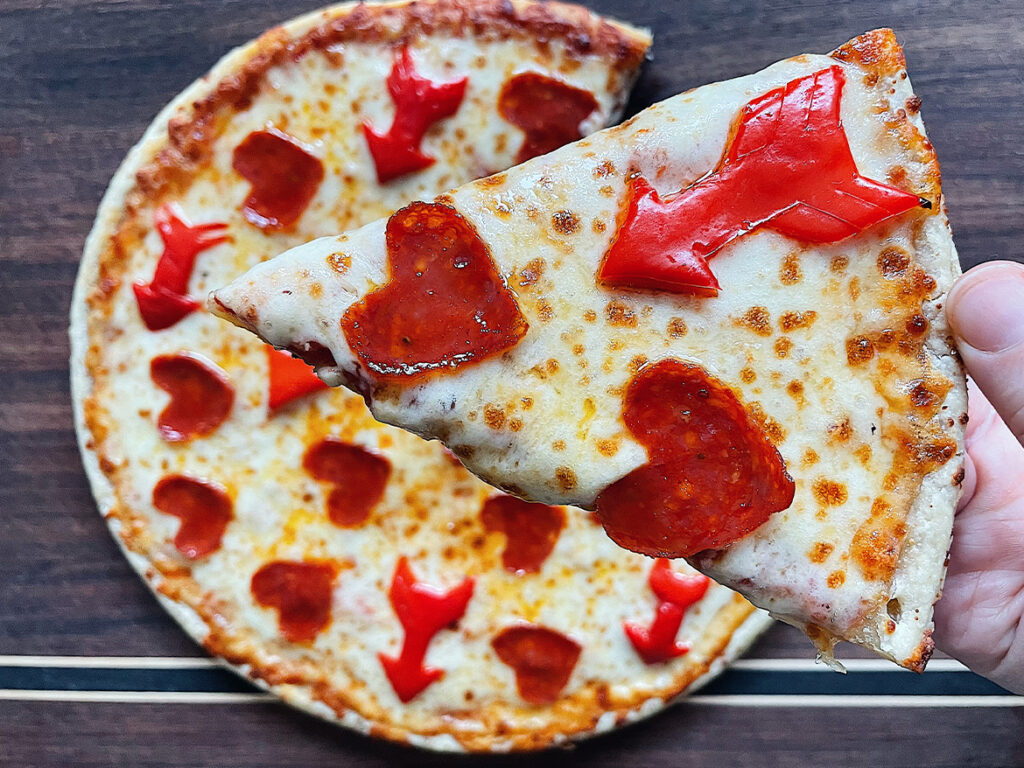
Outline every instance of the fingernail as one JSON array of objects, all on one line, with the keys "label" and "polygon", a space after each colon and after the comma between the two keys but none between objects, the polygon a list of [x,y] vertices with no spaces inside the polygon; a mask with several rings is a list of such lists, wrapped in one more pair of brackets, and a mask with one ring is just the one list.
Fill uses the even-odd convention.
[{"label": "fingernail", "polygon": [[1024,342],[1024,265],[1001,262],[997,264],[986,265],[967,274],[950,294],[947,307],[947,316],[955,334],[962,341],[980,351],[995,352],[1008,349]]}]

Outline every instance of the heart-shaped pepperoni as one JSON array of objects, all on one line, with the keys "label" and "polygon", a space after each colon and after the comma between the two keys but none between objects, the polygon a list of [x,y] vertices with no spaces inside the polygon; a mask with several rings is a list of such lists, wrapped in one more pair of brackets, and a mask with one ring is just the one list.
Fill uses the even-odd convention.
[{"label": "heart-shaped pepperoni", "polygon": [[243,205],[243,214],[250,223],[264,230],[273,230],[286,228],[298,220],[314,196],[324,176],[323,163],[311,154],[295,139],[273,128],[250,133],[234,150],[232,168],[251,183],[251,190]]},{"label": "heart-shaped pepperoni", "polygon": [[505,83],[499,96],[498,111],[504,119],[523,130],[526,135],[517,155],[516,162],[521,163],[533,157],[547,153],[583,137],[579,125],[599,106],[591,92],[573,87],[563,82],[535,72],[528,72],[515,76]]},{"label": "heart-shaped pepperoni", "polygon": [[334,524],[344,527],[355,527],[365,522],[374,507],[383,497],[392,466],[388,460],[359,446],[350,444],[333,437],[328,437],[309,448],[304,456],[303,465],[307,472],[319,481],[334,484],[328,498],[328,516]]},{"label": "heart-shaped pepperoni", "polygon": [[795,488],[782,457],[730,388],[695,364],[668,359],[642,369],[631,382],[624,400],[623,418],[632,435],[647,448],[648,462],[602,491],[597,500],[597,513],[611,538],[624,548],[655,557],[687,557],[703,550],[722,548],[757,529],[774,513],[791,505]]},{"label": "heart-shaped pepperoni", "polygon": [[161,512],[181,518],[181,524],[174,540],[175,547],[189,559],[201,558],[219,549],[223,535],[233,516],[231,499],[221,487],[183,475],[170,475],[162,478],[155,486],[152,495],[153,505]]},{"label": "heart-shaped pepperoni", "polygon": [[474,229],[454,208],[436,203],[414,203],[394,214],[387,223],[386,240],[390,275],[387,283],[350,307],[342,319],[342,329],[351,348],[369,369],[382,378],[404,379],[483,360],[515,345],[528,329],[514,297],[497,272],[487,247]]},{"label": "heart-shaped pepperoni", "polygon": [[168,393],[171,399],[158,418],[158,429],[162,438],[168,442],[182,442],[211,433],[228,417],[234,401],[234,390],[224,371],[204,358],[191,353],[179,353],[154,357],[150,365],[150,375],[155,384]]},{"label": "heart-shaped pepperoni", "polygon": [[332,599],[332,592],[337,570],[332,564],[320,562],[290,561],[274,561],[264,565],[253,575],[250,586],[252,594],[259,605],[277,610],[279,615],[278,623],[281,634],[291,642],[301,643],[311,641],[329,624]]},{"label": "heart-shaped pepperoni", "polygon": [[487,499],[481,511],[481,519],[486,530],[503,532],[506,537],[506,545],[501,558],[505,569],[517,574],[536,573],[553,549],[566,522],[565,510],[561,507],[528,502],[506,494]]},{"label": "heart-shaped pepperoni", "polygon": [[558,632],[542,626],[532,625],[519,625],[505,629],[492,640],[492,646],[500,659],[514,670],[519,694],[522,699],[531,704],[543,705],[555,702],[567,683],[577,662],[582,649],[580,645]]}]

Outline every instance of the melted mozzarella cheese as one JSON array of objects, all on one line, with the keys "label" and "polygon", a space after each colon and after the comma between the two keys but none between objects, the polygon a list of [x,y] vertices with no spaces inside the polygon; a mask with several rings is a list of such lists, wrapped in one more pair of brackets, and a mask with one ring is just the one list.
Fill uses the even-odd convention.
[{"label": "melted mozzarella cheese", "polygon": [[[947,340],[940,300],[959,270],[944,212],[912,213],[837,244],[812,248],[765,229],[736,240],[710,261],[723,289],[715,299],[608,289],[594,279],[614,232],[629,174],[639,171],[664,196],[684,188],[717,167],[738,111],[754,97],[837,63],[833,57],[806,55],[778,63],[757,74],[699,88],[655,105],[626,123],[518,167],[496,179],[465,185],[444,197],[477,230],[531,327],[517,346],[482,362],[379,391],[370,404],[376,417],[426,437],[442,437],[483,479],[540,501],[591,506],[601,491],[648,459],[621,419],[622,394],[639,365],[668,358],[695,361],[738,392],[749,409],[764,420],[797,485],[794,503],[750,535],[700,566],[782,618],[865,644],[911,667],[926,654],[932,605],[940,587],[962,449],[962,428],[953,423],[965,409],[965,388]],[[312,340],[329,348],[338,366],[319,370],[328,383],[375,380],[353,353],[337,321],[348,307],[388,279],[383,220],[346,234],[314,241],[263,264],[214,295],[230,315],[255,317],[254,330],[276,346]],[[927,188],[930,151],[919,117],[906,118],[914,93],[901,67],[879,74],[847,60],[841,114],[857,168],[871,179],[901,178],[904,187]],[[868,366],[847,364],[847,343],[856,336],[902,331],[910,312],[922,313],[930,324],[928,342],[918,355],[882,354]],[[951,436],[957,457],[899,483],[889,479],[903,460],[899,434]],[[896,551],[903,551],[899,575],[873,572],[870,560],[895,556],[863,549],[873,525],[885,536],[875,503],[894,508]],[[912,301],[903,296],[914,287],[879,273],[886,251],[904,254],[934,282]],[[920,382],[929,383],[941,405],[926,426],[917,420],[907,394]],[[341,278],[328,267],[327,256],[337,251],[351,256],[352,268]],[[582,224],[570,235],[560,232],[552,217],[567,211]],[[284,288],[313,282],[324,287],[323,301]],[[494,407],[518,423],[515,432],[482,415]],[[895,127],[901,122],[928,150],[915,149]],[[537,281],[518,281],[523,269],[539,270]]]}]

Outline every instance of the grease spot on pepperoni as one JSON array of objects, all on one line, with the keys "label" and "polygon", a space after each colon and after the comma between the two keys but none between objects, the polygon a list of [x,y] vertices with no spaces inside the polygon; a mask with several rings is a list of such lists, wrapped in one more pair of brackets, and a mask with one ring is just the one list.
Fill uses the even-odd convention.
[{"label": "grease spot on pepperoni", "polygon": [[517,687],[520,697],[526,702],[537,705],[549,704],[557,700],[568,681],[577,662],[582,649],[580,645],[559,632],[537,625],[519,625],[505,629],[492,639],[491,644],[500,660],[512,668],[515,673]]},{"label": "grease spot on pepperoni", "polygon": [[481,519],[486,530],[504,533],[507,541],[502,557],[504,568],[518,575],[539,572],[544,561],[551,553],[566,522],[565,510],[561,507],[528,502],[512,496],[502,495],[487,499],[481,511]]},{"label": "grease spot on pepperoni", "polygon": [[383,497],[391,470],[390,461],[359,446],[350,444],[333,437],[327,437],[307,450],[303,460],[303,468],[318,481],[334,484],[327,501],[329,519],[336,525],[343,527],[355,527],[363,524]]},{"label": "grease spot on pepperoni", "polygon": [[498,273],[487,247],[472,226],[454,208],[438,203],[415,203],[395,213],[387,222],[386,239],[390,275],[387,283],[350,307],[340,322],[348,343],[366,366],[382,378],[407,379],[485,359],[516,345],[528,327],[514,297]]},{"label": "grease spot on pepperoni", "polygon": [[286,228],[298,220],[314,196],[324,177],[323,163],[294,138],[274,128],[251,132],[234,150],[232,168],[251,183],[251,190],[243,204],[243,214],[249,222],[260,229],[273,230]]},{"label": "grease spot on pepperoni", "polygon": [[311,642],[329,624],[334,581],[337,576],[337,569],[331,563],[281,560],[265,564],[253,575],[250,585],[251,592],[259,606],[277,609],[279,630],[287,640],[297,643]]},{"label": "grease spot on pepperoni", "polygon": [[685,557],[710,548],[722,548],[755,530],[772,515],[792,504],[795,487],[780,454],[731,389],[696,365],[669,358],[640,370],[631,381],[624,398],[623,419],[631,434],[647,448],[648,462],[600,492],[596,503],[597,513],[611,538],[626,549],[657,557]]},{"label": "grease spot on pepperoni", "polygon": [[169,394],[171,399],[158,418],[157,426],[161,436],[166,442],[182,442],[211,433],[229,416],[234,400],[234,389],[224,371],[201,356],[190,353],[178,353],[154,357],[150,364],[150,375],[155,384]]},{"label": "grease spot on pepperoni", "polygon": [[583,138],[579,124],[598,108],[598,103],[591,93],[538,73],[528,72],[513,77],[504,84],[498,100],[498,111],[505,120],[523,130],[526,135],[516,157],[517,164],[532,158],[552,151],[563,145]]},{"label": "grease spot on pepperoni", "polygon": [[191,559],[203,558],[220,548],[223,535],[233,516],[232,503],[224,489],[216,485],[190,477],[176,474],[163,477],[155,486],[152,493],[152,501],[155,508],[164,513],[180,518],[181,524],[174,540],[174,545],[182,554]]}]

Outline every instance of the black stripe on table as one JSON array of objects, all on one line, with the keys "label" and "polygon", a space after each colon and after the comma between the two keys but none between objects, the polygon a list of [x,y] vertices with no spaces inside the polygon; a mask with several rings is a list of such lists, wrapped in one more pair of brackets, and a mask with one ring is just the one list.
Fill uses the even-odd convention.
[{"label": "black stripe on table", "polygon": [[[1007,691],[973,673],[964,671],[934,671],[920,675],[899,671],[857,671],[845,675],[815,670],[799,671],[732,669],[723,673],[694,695],[942,695],[1006,695]],[[14,690],[250,693],[256,691],[254,687],[230,671],[214,667],[180,669],[48,667],[0,666],[0,689]]]}]

